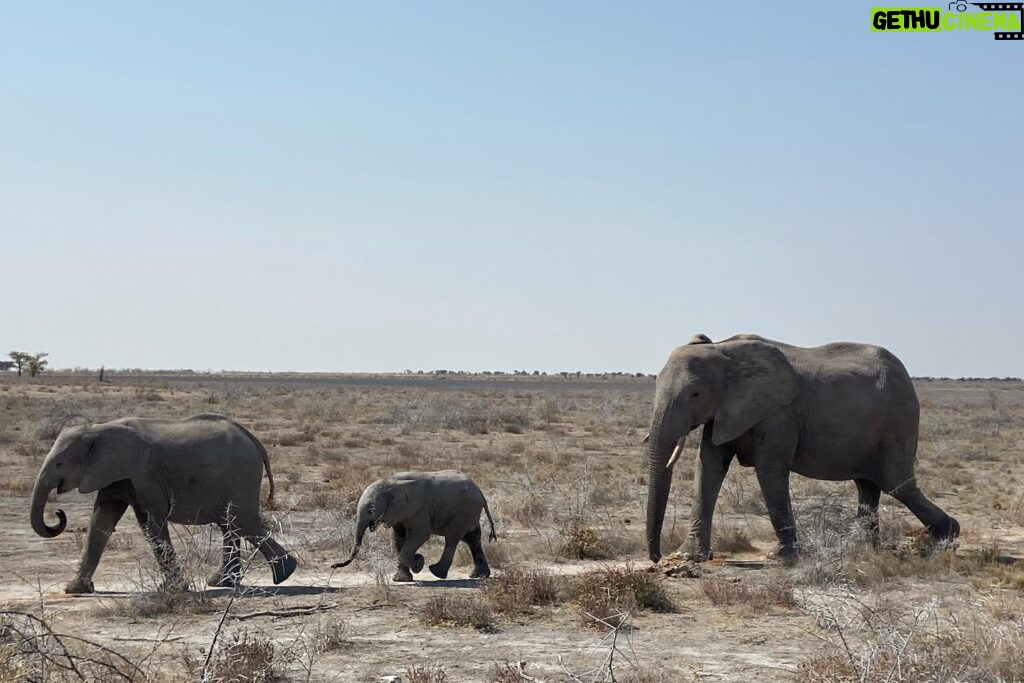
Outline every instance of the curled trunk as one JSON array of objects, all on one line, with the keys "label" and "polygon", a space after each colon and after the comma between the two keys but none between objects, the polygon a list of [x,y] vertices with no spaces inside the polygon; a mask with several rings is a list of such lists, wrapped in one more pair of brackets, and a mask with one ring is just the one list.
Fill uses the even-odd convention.
[{"label": "curled trunk", "polygon": [[333,564],[331,568],[339,568],[347,566],[354,560],[361,545],[365,532],[369,525],[369,518],[361,516],[358,525],[353,545],[349,557],[343,561]]},{"label": "curled trunk", "polygon": [[62,533],[66,526],[66,516],[63,510],[57,509],[58,524],[54,526],[47,525],[44,518],[46,501],[52,486],[47,486],[41,474],[35,485],[31,507],[31,524],[34,531],[40,536],[46,538],[52,538]]}]

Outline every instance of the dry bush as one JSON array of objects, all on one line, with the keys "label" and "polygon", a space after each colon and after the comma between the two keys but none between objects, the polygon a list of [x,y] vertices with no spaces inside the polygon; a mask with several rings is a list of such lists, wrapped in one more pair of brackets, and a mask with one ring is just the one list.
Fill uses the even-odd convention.
[{"label": "dry bush", "polygon": [[610,557],[610,553],[603,540],[598,534],[596,530],[587,524],[586,520],[574,516],[569,522],[565,530],[560,551],[561,556],[570,559],[606,559]]},{"label": "dry bush", "polygon": [[777,575],[773,575],[760,582],[724,579],[717,576],[707,576],[701,579],[701,588],[712,604],[717,606],[726,605],[742,605],[756,611],[766,611],[772,607],[795,608],[799,604],[794,593],[792,584],[788,578]]},{"label": "dry bush", "polygon": [[91,413],[74,401],[64,401],[52,406],[49,411],[39,422],[36,429],[36,439],[46,442],[53,442],[64,428],[76,424],[84,424],[96,422]]},{"label": "dry bush", "polygon": [[403,681],[410,683],[445,683],[449,680],[445,669],[440,665],[430,666],[413,665],[405,669]]},{"label": "dry bush", "polygon": [[1024,621],[992,623],[976,611],[944,619],[939,613],[938,600],[934,598],[923,606],[909,607],[871,606],[852,594],[832,595],[826,606],[817,608],[815,615],[818,624],[825,629],[830,650],[801,664],[795,678],[812,683],[827,681],[875,683],[930,681],[1024,681]]},{"label": "dry bush", "polygon": [[583,623],[592,626],[600,626],[593,619],[603,620],[634,608],[658,612],[676,612],[676,607],[665,589],[663,581],[659,575],[628,566],[624,568],[610,568],[578,575],[571,580],[567,591],[569,599],[579,606]]},{"label": "dry bush", "polygon": [[211,657],[205,671],[201,669],[193,673],[204,673],[203,680],[213,683],[271,683],[281,679],[275,670],[274,653],[274,644],[269,638],[243,630],[232,635],[228,641],[219,645]]},{"label": "dry bush", "polygon": [[469,627],[483,631],[493,630],[495,624],[494,617],[487,604],[478,598],[458,596],[439,595],[430,598],[423,607],[420,614],[421,619],[426,625]]},{"label": "dry bush", "polygon": [[561,601],[562,586],[564,582],[550,573],[533,569],[512,568],[503,572],[501,576],[487,580],[483,586],[482,597],[495,613],[509,615],[531,615],[535,606],[555,605]]},{"label": "dry bush", "polygon": [[714,538],[712,546],[715,550],[728,553],[732,553],[755,552],[756,548],[745,531],[737,527],[729,526],[721,526],[715,532]]}]

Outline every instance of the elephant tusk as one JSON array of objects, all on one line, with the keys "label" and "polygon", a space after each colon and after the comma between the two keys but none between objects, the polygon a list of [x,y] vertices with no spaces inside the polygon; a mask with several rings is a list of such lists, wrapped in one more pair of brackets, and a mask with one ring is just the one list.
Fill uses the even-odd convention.
[{"label": "elephant tusk", "polygon": [[643,437],[642,442],[642,443],[646,443],[649,441],[650,437],[650,433],[648,433]]},{"label": "elephant tusk", "polygon": [[681,454],[683,450],[684,440],[681,438],[677,443],[666,466],[666,470],[667,469],[671,468],[675,463]]}]

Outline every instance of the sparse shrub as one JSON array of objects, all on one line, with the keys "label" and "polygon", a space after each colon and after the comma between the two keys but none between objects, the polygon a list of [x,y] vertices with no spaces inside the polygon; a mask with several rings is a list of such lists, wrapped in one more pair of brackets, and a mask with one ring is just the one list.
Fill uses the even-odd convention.
[{"label": "sparse shrub", "polygon": [[228,642],[222,644],[215,650],[203,679],[223,683],[270,683],[279,679],[274,670],[274,647],[271,639],[245,631],[233,634]]},{"label": "sparse shrub", "polygon": [[[1008,623],[994,624],[980,618],[981,614],[972,610],[969,616],[953,616],[951,622],[938,616],[938,599],[906,610],[867,606],[858,596],[847,600],[840,598],[817,610],[816,621],[826,628],[826,640],[832,647],[827,651],[801,664],[794,679],[814,683],[837,681],[844,683],[880,683],[892,681],[962,681],[996,682],[1024,680],[1024,625],[1018,620]],[[844,634],[852,630],[861,635],[855,640]]]},{"label": "sparse shrub", "polygon": [[541,606],[559,604],[561,596],[561,586],[558,578],[546,572],[533,569],[511,568],[503,572],[501,576],[490,579],[483,585],[482,596],[496,613],[510,615],[527,615],[532,613],[535,606]]},{"label": "sparse shrub", "polygon": [[38,424],[36,434],[38,439],[44,441],[54,441],[64,428],[75,423],[81,424],[94,421],[77,403],[70,401],[65,401],[55,405],[45,417]]},{"label": "sparse shrub", "polygon": [[428,666],[412,665],[405,670],[404,676],[404,680],[410,683],[445,683],[449,680],[445,669],[441,666]]},{"label": "sparse shrub", "polygon": [[525,673],[526,662],[519,662],[515,664],[506,661],[495,664],[487,683],[528,683],[539,680],[539,679]]},{"label": "sparse shrub", "polygon": [[494,628],[494,618],[487,604],[475,597],[470,597],[439,595],[429,599],[421,610],[421,620],[428,625],[470,627],[478,630],[487,631]]},{"label": "sparse shrub", "polygon": [[724,579],[714,575],[701,578],[701,586],[704,593],[714,605],[743,605],[760,612],[774,606],[793,608],[798,605],[791,582],[786,578],[779,576],[771,576],[766,581],[758,582]]},{"label": "sparse shrub", "polygon": [[587,524],[585,520],[579,517],[572,517],[567,526],[561,543],[561,556],[571,559],[607,559],[610,555],[607,546],[595,530]]},{"label": "sparse shrub", "polygon": [[730,526],[723,526],[716,530],[714,540],[712,545],[715,550],[728,553],[733,553],[752,552],[757,550],[749,537],[742,529]]},{"label": "sparse shrub", "polygon": [[624,568],[612,568],[581,574],[572,579],[569,590],[570,597],[580,608],[583,613],[583,622],[588,625],[596,626],[591,616],[603,620],[628,610],[633,607],[656,612],[676,612],[676,607],[665,589],[663,581],[659,575],[638,570],[630,566]]}]

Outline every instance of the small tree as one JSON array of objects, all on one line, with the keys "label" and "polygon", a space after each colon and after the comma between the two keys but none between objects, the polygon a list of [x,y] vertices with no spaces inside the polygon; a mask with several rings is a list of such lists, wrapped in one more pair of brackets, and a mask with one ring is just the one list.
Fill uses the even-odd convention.
[{"label": "small tree", "polygon": [[29,371],[31,377],[35,377],[40,373],[44,371],[48,363],[48,361],[44,358],[50,354],[44,352],[40,352],[33,355],[29,355],[27,362],[27,368]]},{"label": "small tree", "polygon": [[23,370],[32,356],[28,353],[17,351],[12,351],[8,354],[17,370],[19,378],[22,374]]}]

